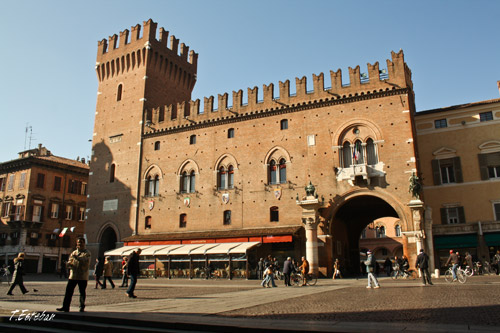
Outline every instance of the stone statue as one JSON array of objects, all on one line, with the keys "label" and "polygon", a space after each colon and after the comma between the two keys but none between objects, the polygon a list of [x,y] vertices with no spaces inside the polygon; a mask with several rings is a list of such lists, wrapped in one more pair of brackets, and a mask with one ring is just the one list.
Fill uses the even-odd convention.
[{"label": "stone statue", "polygon": [[412,194],[412,197],[418,200],[419,198],[420,200],[420,193],[422,189],[422,185],[421,185],[419,177],[413,172],[411,177],[409,179],[410,184],[409,187],[409,192],[413,193]]},{"label": "stone statue", "polygon": [[306,195],[307,197],[312,196],[314,196],[315,192],[315,188],[314,186],[311,182],[305,187]]}]

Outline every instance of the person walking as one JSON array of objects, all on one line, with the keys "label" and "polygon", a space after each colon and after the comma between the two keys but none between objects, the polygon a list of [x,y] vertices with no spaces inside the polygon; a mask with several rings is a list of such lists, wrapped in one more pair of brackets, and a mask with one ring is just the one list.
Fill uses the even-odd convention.
[{"label": "person walking", "polygon": [[123,257],[122,263],[121,264],[122,282],[121,286],[119,287],[128,287],[128,281],[127,266],[128,262],[127,257]]},{"label": "person walking", "polygon": [[333,274],[332,279],[334,280],[337,278],[335,277],[342,278],[341,269],[340,271],[341,265],[339,259],[337,258],[334,263],[333,270]]},{"label": "person walking", "polygon": [[387,257],[384,263],[384,269],[388,277],[389,275],[390,277],[390,275],[392,268],[392,262],[389,257]]},{"label": "person walking", "polygon": [[500,275],[500,250],[497,250],[497,251],[493,258],[493,264],[496,265],[497,270],[497,274]]},{"label": "person walking", "polygon": [[426,282],[430,285],[434,285],[431,281],[431,277],[428,270],[429,263],[429,259],[428,255],[424,252],[424,249],[420,249],[420,253],[417,257],[415,266],[420,269],[421,274],[423,281],[422,285],[425,286]]},{"label": "person walking", "polygon": [[134,293],[137,282],[137,279],[140,272],[139,259],[139,257],[142,251],[143,250],[139,248],[135,251],[134,251],[129,255],[128,260],[127,272],[130,278],[130,283],[126,293],[129,298],[135,298],[137,297]]},{"label": "person walking", "polygon": [[448,266],[451,262],[452,266],[452,271],[453,281],[457,281],[457,269],[460,263],[460,258],[459,260],[458,252],[456,253],[453,252],[453,250],[450,250],[450,255],[445,265],[446,266]]},{"label": "person walking", "polygon": [[7,295],[13,295],[12,292],[15,287],[15,286],[19,285],[20,288],[23,294],[29,293],[28,292],[28,291],[25,287],[23,281],[24,269],[24,265],[25,253],[22,252],[18,254],[18,255],[14,260],[14,270],[12,278],[11,285],[7,293]]},{"label": "person walking", "polygon": [[273,288],[276,287],[277,287],[274,280],[274,268],[272,263],[270,263],[267,267],[264,273],[264,278],[262,282],[261,281],[261,286],[264,287],[270,288],[270,286],[269,284],[271,283]]},{"label": "person walking", "polygon": [[104,277],[103,281],[103,285],[102,289],[106,289],[106,281],[108,280],[110,283],[113,290],[115,287],[115,285],[113,281],[112,280],[113,265],[111,261],[110,262],[110,257],[106,257],[105,260],[103,269]]},{"label": "person walking", "polygon": [[287,257],[283,264],[283,270],[284,282],[285,286],[291,286],[290,277],[291,279],[291,273],[295,270],[292,262],[291,257]]},{"label": "person walking", "polygon": [[366,288],[372,288],[372,284],[373,284],[373,288],[376,289],[380,288],[379,282],[378,281],[374,274],[376,265],[378,265],[370,249],[367,253],[368,256],[366,261],[365,262],[367,272],[368,276],[368,284]]},{"label": "person walking", "polygon": [[98,258],[96,258],[96,262],[94,266],[94,272],[93,274],[95,278],[95,289],[98,289],[98,287],[103,287],[103,285],[100,280],[101,277],[103,272],[103,260]]},{"label": "person walking", "polygon": [[70,273],[66,289],[62,307],[55,309],[58,311],[69,312],[72,298],[75,288],[78,284],[80,296],[80,312],[84,312],[86,295],[86,290],[88,282],[91,253],[85,247],[85,239],[81,236],[77,241],[76,250],[72,252],[66,266],[70,269]]},{"label": "person walking", "polygon": [[257,275],[258,279],[262,280],[263,279],[264,265],[264,261],[261,257],[257,264]]}]

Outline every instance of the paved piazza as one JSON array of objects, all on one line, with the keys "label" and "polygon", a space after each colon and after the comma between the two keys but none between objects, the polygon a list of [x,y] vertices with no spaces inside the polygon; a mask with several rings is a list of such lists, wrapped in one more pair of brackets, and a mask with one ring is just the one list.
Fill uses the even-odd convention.
[{"label": "paved piazza", "polygon": [[[384,323],[444,324],[448,325],[487,326],[492,329],[500,325],[500,275],[470,277],[466,284],[446,283],[443,278],[434,279],[434,286],[421,286],[421,280],[409,281],[380,278],[381,289],[366,289],[366,279],[319,280],[315,287],[284,287],[282,281],[278,281],[278,288],[262,288],[257,280],[229,280],[140,279],[136,289],[137,299],[128,299],[123,288],[94,289],[94,282],[90,280],[87,292],[87,313],[133,313],[138,316],[152,313],[182,315],[188,314],[209,316],[215,320],[222,318],[250,318],[329,322]],[[27,275],[25,285],[31,292],[23,296],[17,286],[13,296],[6,296],[8,285],[4,280],[0,285],[0,310],[2,315],[9,315],[13,309],[28,309],[32,311],[53,311],[62,304],[66,281],[44,275],[40,276]],[[72,305],[72,311],[78,311],[78,289],[76,289]]]}]

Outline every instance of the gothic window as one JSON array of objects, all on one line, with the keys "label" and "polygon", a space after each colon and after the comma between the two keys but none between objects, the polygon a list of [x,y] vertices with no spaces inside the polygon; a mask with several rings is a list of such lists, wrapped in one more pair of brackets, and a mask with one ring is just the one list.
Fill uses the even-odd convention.
[{"label": "gothic window", "polygon": [[227,137],[230,138],[234,138],[234,134],[235,134],[234,128],[230,128],[228,131]]},{"label": "gothic window", "polygon": [[196,144],[196,135],[191,135],[190,138],[189,143],[190,141],[190,145],[192,145]]},{"label": "gothic window", "polygon": [[110,180],[109,178],[110,183],[113,183],[115,180],[115,164],[111,164],[110,169]]},{"label": "gothic window", "polygon": [[381,226],[376,228],[376,238],[384,238],[386,237],[385,228],[384,226]]},{"label": "gothic window", "polygon": [[401,229],[400,225],[396,225],[395,228],[395,236],[397,237],[401,237]]},{"label": "gothic window", "polygon": [[279,222],[279,208],[276,206],[274,206],[270,208],[270,222]]},{"label": "gothic window", "polygon": [[279,165],[279,182],[283,184],[284,183],[286,183],[286,163],[285,159],[281,159]]},{"label": "gothic window", "polygon": [[276,162],[275,160],[271,160],[269,164],[269,183],[272,184],[277,184],[277,169]]},{"label": "gothic window", "polygon": [[225,166],[221,166],[218,171],[219,185],[219,189],[225,189],[226,187],[226,171],[224,167]]},{"label": "gothic window", "polygon": [[231,210],[225,210],[223,213],[223,224],[226,225],[231,225]]},{"label": "gothic window", "polygon": [[160,141],[156,141],[154,144],[154,149],[155,151],[160,150]]},{"label": "gothic window", "polygon": [[179,221],[179,228],[186,228],[187,224],[187,214],[183,213],[184,214],[180,214]]},{"label": "gothic window", "polygon": [[374,142],[370,137],[366,142],[367,163],[369,165],[374,165],[378,163],[378,159]]},{"label": "gothic window", "polygon": [[122,93],[123,85],[121,84],[119,84],[117,90],[117,101],[121,101],[122,97]]},{"label": "gothic window", "polygon": [[146,216],[145,221],[145,229],[151,229],[151,224],[152,220],[151,216]]},{"label": "gothic window", "polygon": [[288,120],[286,119],[282,119],[280,122],[280,129],[283,130],[287,130],[288,128]]},{"label": "gothic window", "polygon": [[195,191],[195,174],[194,170],[192,171],[191,172],[189,178],[189,191],[190,193],[194,193]]},{"label": "gothic window", "polygon": [[221,190],[234,188],[234,169],[232,165],[228,165],[230,166],[226,169],[223,165],[218,170],[218,188]]},{"label": "gothic window", "polygon": [[363,146],[361,141],[360,140],[356,140],[354,144],[353,155],[353,160],[355,164],[363,164],[364,162]]},{"label": "gothic window", "polygon": [[348,167],[352,165],[352,156],[350,143],[347,141],[343,143],[342,153],[343,163],[343,167]]},{"label": "gothic window", "polygon": [[228,168],[228,180],[227,185],[228,183],[228,188],[232,189],[233,187],[234,189],[234,169],[232,165],[231,164]]}]

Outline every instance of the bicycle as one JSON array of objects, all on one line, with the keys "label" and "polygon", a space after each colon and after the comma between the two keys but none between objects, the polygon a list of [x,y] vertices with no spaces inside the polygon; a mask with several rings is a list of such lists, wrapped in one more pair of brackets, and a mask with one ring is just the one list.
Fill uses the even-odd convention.
[{"label": "bicycle", "polygon": [[[464,283],[467,281],[467,275],[463,269],[459,267],[457,267],[456,275],[459,282],[463,284]],[[452,267],[451,267],[445,272],[444,277],[446,282],[451,283],[454,281],[453,276]]]},{"label": "bicycle", "polygon": [[468,276],[466,277],[471,277],[472,275],[477,274],[475,270],[469,266],[467,265],[464,270],[464,273]]},{"label": "bicycle", "polygon": [[[300,272],[296,272],[291,274],[291,278],[290,279],[292,284],[296,286],[302,285],[303,281],[303,277],[301,273]],[[306,283],[308,286],[312,286],[316,285],[317,281],[317,277],[316,275],[312,273],[308,273],[306,276]]]},{"label": "bicycle", "polygon": [[391,278],[395,280],[399,278],[405,279],[414,280],[417,278],[417,274],[415,270],[401,271],[403,270],[395,270],[391,272]]}]

